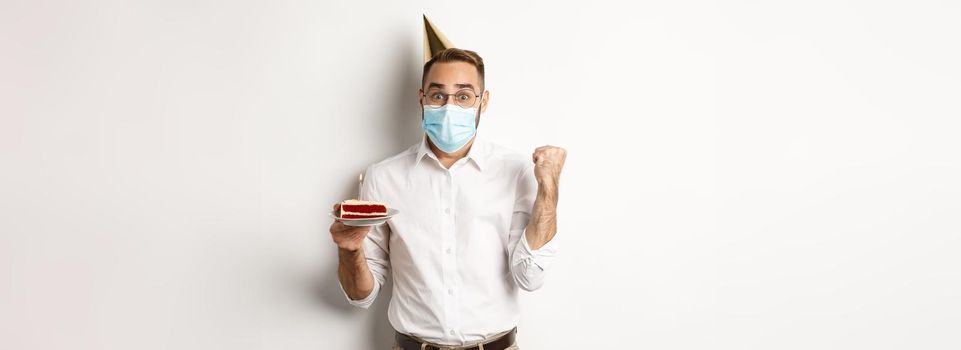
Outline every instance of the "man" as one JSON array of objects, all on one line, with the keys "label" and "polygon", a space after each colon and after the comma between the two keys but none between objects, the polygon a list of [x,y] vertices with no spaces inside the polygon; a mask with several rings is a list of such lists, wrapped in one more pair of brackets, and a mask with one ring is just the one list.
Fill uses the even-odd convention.
[{"label": "man", "polygon": [[400,211],[387,224],[373,227],[352,227],[335,220],[329,230],[339,252],[338,276],[345,294],[351,304],[367,309],[377,296],[389,273],[393,275],[393,289],[388,312],[389,321],[396,331],[394,349],[518,349],[514,339],[519,318],[518,289],[532,291],[541,287],[546,271],[556,254],[556,210],[559,176],[566,157],[565,149],[551,146],[538,147],[530,159],[479,139],[476,132],[482,114],[488,106],[489,92],[484,89],[484,61],[473,51],[449,48],[437,53],[424,66],[420,98],[424,139],[403,152],[369,167],[361,190],[361,198],[381,202]]}]

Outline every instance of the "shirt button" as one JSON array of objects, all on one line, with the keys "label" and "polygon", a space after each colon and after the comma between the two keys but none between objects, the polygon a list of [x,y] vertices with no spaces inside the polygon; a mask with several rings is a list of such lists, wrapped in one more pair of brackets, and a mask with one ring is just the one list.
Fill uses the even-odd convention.
[{"label": "shirt button", "polygon": [[453,290],[452,289],[448,289],[448,294],[451,295],[453,294]]},{"label": "shirt button", "polygon": [[446,213],[444,214],[450,214],[450,208],[445,208],[444,212]]},{"label": "shirt button", "polygon": [[455,333],[453,329],[452,328],[449,332],[450,335],[454,335]]},{"label": "shirt button", "polygon": [[451,254],[451,251],[453,251],[449,248],[447,248],[446,251],[447,254]]}]

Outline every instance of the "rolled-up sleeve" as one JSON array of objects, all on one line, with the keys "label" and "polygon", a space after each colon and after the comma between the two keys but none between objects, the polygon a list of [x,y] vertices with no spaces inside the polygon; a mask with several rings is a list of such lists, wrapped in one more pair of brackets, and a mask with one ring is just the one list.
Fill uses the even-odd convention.
[{"label": "rolled-up sleeve", "polygon": [[520,288],[529,291],[537,290],[543,285],[545,276],[557,254],[559,250],[557,234],[543,246],[538,249],[531,249],[526,238],[526,228],[531,219],[532,209],[536,199],[537,185],[533,170],[533,163],[524,169],[519,175],[517,184],[514,209],[511,224],[509,244],[509,256],[511,273],[515,281]]},{"label": "rolled-up sleeve", "polygon": [[[353,300],[346,293],[341,285],[342,292],[350,304],[365,309],[369,307],[374,302],[386,280],[390,271],[389,252],[389,244],[390,230],[387,224],[372,226],[370,231],[366,237],[363,244],[367,264],[374,280],[374,284],[372,292],[366,297],[360,300]],[[375,186],[375,176],[373,167],[369,167],[366,171],[361,189],[360,198],[364,200],[378,201],[378,193]]]}]

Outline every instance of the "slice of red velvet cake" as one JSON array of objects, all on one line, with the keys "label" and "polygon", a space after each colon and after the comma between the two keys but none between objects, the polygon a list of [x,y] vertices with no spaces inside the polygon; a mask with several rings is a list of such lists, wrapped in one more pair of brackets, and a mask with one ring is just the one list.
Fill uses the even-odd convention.
[{"label": "slice of red velvet cake", "polygon": [[383,217],[387,215],[387,209],[385,205],[380,203],[353,199],[349,199],[340,203],[340,217],[345,219],[374,218]]}]

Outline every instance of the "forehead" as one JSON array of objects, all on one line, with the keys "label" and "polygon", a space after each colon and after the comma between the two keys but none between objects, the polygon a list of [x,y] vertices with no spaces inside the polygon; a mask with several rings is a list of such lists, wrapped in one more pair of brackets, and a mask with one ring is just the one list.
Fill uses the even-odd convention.
[{"label": "forehead", "polygon": [[476,87],[480,86],[479,74],[476,68],[470,63],[458,61],[450,62],[436,63],[432,65],[425,78],[425,86],[429,86],[431,82],[451,86],[458,84],[470,84]]}]

